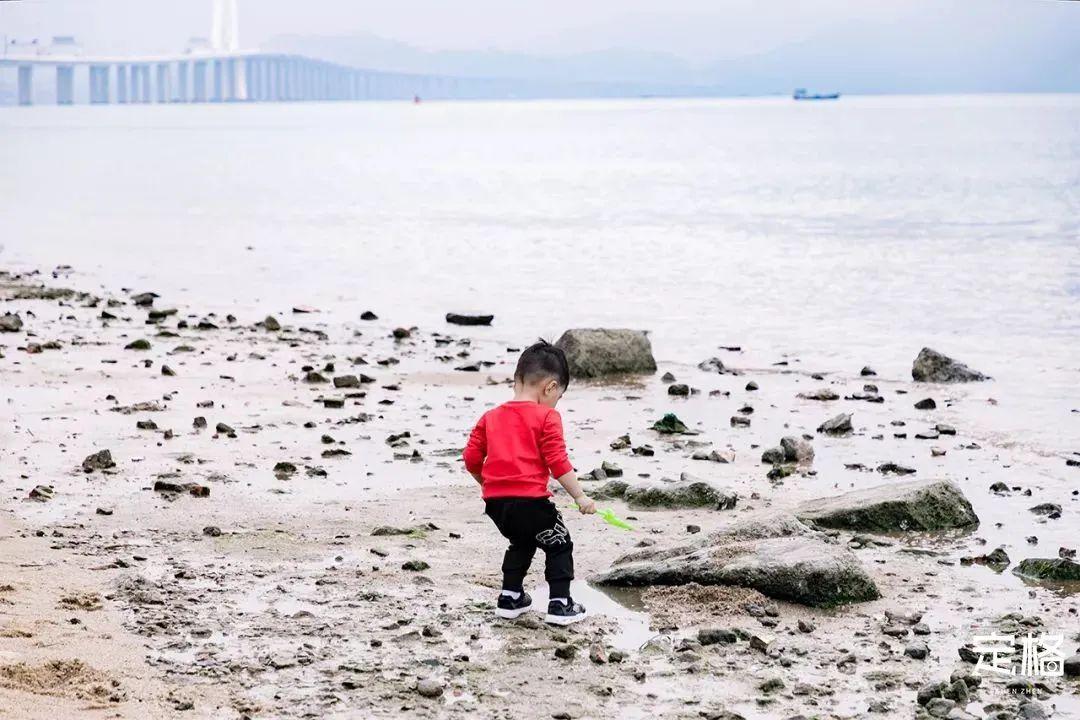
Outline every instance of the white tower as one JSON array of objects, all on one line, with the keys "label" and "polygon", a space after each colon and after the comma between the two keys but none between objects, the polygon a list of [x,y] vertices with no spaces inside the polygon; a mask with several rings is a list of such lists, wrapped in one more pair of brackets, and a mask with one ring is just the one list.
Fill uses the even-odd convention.
[{"label": "white tower", "polygon": [[[237,0],[213,0],[213,11],[211,41],[212,53],[236,53],[240,50]],[[232,87],[231,99],[247,100],[246,71],[246,60],[240,56],[226,61]]]},{"label": "white tower", "polygon": [[211,46],[213,50],[230,52],[239,50],[239,30],[237,4],[237,0],[213,0],[213,16],[211,40]]}]

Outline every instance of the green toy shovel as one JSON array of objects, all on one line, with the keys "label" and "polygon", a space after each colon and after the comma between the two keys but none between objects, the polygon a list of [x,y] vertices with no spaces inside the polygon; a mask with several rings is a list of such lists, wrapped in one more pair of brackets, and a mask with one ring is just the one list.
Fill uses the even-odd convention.
[{"label": "green toy shovel", "polygon": [[[597,509],[596,515],[606,522],[608,524],[621,529],[632,531],[633,527],[617,516],[615,514],[613,510],[609,508]],[[575,503],[573,507],[577,508],[578,507]]]}]

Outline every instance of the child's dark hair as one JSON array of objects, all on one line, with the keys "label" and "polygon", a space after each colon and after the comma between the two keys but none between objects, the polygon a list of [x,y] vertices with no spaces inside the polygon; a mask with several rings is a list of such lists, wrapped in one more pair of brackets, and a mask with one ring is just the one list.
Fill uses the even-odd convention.
[{"label": "child's dark hair", "polygon": [[531,383],[544,378],[555,377],[562,388],[567,388],[570,380],[569,366],[563,350],[541,339],[523,351],[516,366],[514,378],[526,383]]}]

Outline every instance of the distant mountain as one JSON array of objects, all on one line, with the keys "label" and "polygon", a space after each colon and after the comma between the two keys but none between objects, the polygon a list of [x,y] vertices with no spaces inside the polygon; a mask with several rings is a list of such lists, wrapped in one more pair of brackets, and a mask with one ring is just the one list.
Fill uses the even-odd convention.
[{"label": "distant mountain", "polygon": [[920,17],[898,26],[840,25],[803,40],[759,55],[723,59],[710,64],[702,73],[711,82],[731,92],[785,92],[796,86],[856,93],[1029,92],[1080,92],[1080,10],[1079,6],[1072,24],[1060,24],[1047,20],[1019,22],[1011,26],[971,24],[959,36],[954,29],[964,24],[960,18],[944,16]]},{"label": "distant mountain", "polygon": [[694,84],[695,70],[685,61],[673,55],[624,49],[616,49],[561,56],[542,56],[492,50],[467,51],[425,50],[408,44],[371,35],[339,36],[334,37],[283,35],[263,44],[262,50],[308,55],[351,66],[398,72],[490,78],[518,78],[562,82],[625,82]]},{"label": "distant mountain", "polygon": [[263,46],[265,50],[303,54],[352,66],[392,71],[467,77],[510,78],[531,81],[520,85],[523,94],[563,94],[557,89],[575,85],[581,94],[743,95],[789,93],[795,86],[852,93],[1027,92],[1080,92],[1080,8],[1074,13],[1026,13],[1018,6],[1016,23],[973,22],[965,5],[944,5],[934,14],[916,14],[902,22],[834,25],[807,38],[760,54],[725,55],[723,38],[717,38],[717,60],[698,67],[672,54],[615,48],[579,54],[543,56],[497,50],[465,51],[428,50],[370,35],[339,37],[282,35]]}]

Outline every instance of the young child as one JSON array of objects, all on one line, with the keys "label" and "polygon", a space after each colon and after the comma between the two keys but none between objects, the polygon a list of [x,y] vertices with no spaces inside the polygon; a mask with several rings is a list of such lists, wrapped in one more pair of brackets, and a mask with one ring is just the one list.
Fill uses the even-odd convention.
[{"label": "young child", "polygon": [[582,514],[596,513],[595,503],[585,495],[568,460],[561,419],[555,407],[569,385],[569,370],[564,351],[542,340],[523,351],[515,370],[513,399],[483,414],[472,432],[462,457],[468,471],[481,486],[487,514],[510,543],[502,563],[503,583],[496,610],[498,617],[514,618],[530,610],[532,600],[523,588],[523,581],[538,546],[546,555],[545,577],[549,586],[549,600],[546,622],[565,626],[585,618],[585,608],[570,597],[570,584],[573,577],[573,543],[548,490],[548,480],[553,475],[575,501]]}]

